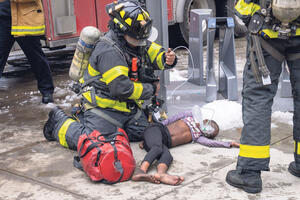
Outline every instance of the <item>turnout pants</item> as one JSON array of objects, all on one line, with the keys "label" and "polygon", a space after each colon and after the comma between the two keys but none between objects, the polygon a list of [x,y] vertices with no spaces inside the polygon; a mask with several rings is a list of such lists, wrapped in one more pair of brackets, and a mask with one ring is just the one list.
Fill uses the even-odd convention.
[{"label": "turnout pants", "polygon": [[[269,85],[264,86],[257,83],[252,70],[251,67],[249,55],[249,42],[248,40],[247,62],[245,66],[243,77],[243,89],[242,93],[243,99],[242,105],[243,109],[243,120],[244,126],[242,132],[240,150],[237,164],[237,168],[255,170],[269,170],[270,152],[270,138],[271,118],[273,99],[276,94],[280,75],[282,70],[282,63],[263,50],[264,59],[269,70],[272,83]],[[288,67],[290,72],[290,76],[294,105],[293,130],[293,137],[295,144],[294,154],[297,167],[300,169],[300,59],[294,60],[287,60]],[[286,54],[300,53],[300,37],[296,37],[288,40],[273,39],[268,41],[268,43],[278,50]]]},{"label": "turnout pants", "polygon": [[0,78],[3,71],[9,55],[9,53],[15,41],[17,41],[27,58],[29,62],[37,80],[38,89],[43,95],[48,94],[52,94],[54,90],[54,87],[50,69],[47,59],[44,54],[42,50],[39,36],[33,36],[15,37],[11,35],[11,20],[8,18],[0,18]]},{"label": "turnout pants", "polygon": [[[79,122],[69,117],[59,120],[55,126],[55,130],[54,135],[57,141],[64,147],[69,148],[73,150],[77,150],[77,145],[80,135],[85,134],[90,134],[94,130],[96,130],[103,134],[115,133],[119,127],[118,127],[110,122],[106,119],[96,114],[90,110],[85,110],[83,120]],[[136,107],[131,113],[118,112],[120,111],[107,110],[98,107],[94,109],[98,109],[110,117],[121,123],[123,127],[120,127],[124,129],[128,136],[131,142],[139,141],[143,140],[143,133],[144,129],[148,126],[147,118],[143,111],[142,111],[137,114],[138,110]]]}]

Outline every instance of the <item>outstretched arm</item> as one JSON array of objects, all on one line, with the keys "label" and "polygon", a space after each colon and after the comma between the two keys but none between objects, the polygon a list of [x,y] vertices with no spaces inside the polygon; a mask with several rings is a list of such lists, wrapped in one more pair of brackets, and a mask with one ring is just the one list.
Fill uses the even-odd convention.
[{"label": "outstretched arm", "polygon": [[210,147],[222,147],[229,148],[233,146],[236,147],[235,145],[237,144],[237,143],[233,145],[233,143],[231,142],[226,142],[220,141],[209,139],[203,136],[201,136],[194,142],[196,142],[203,145]]}]

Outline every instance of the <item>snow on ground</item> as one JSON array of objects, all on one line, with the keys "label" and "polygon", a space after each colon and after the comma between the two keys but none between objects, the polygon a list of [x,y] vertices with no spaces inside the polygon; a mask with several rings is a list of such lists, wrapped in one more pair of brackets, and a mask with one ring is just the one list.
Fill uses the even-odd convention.
[{"label": "snow on ground", "polygon": [[218,123],[221,130],[227,130],[235,128],[239,128],[243,126],[242,117],[242,105],[236,102],[225,100],[219,100],[207,104],[202,107],[203,118],[206,119],[211,119],[217,122]]}]

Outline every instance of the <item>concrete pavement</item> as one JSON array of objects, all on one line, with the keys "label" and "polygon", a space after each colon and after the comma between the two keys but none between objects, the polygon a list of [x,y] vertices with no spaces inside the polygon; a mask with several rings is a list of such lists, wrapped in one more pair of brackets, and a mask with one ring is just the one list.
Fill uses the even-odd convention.
[{"label": "concrete pavement", "polygon": [[[7,92],[0,92],[0,200],[41,199],[53,200],[62,199],[126,199],[130,200],[151,199],[167,200],[174,199],[184,200],[189,199],[206,199],[210,200],[221,199],[233,199],[240,200],[245,199],[254,200],[258,199],[293,200],[300,199],[298,192],[300,187],[300,179],[293,176],[287,171],[288,165],[293,159],[293,149],[292,126],[277,119],[273,120],[272,136],[270,172],[262,172],[263,190],[260,194],[249,194],[228,185],[225,181],[226,172],[235,168],[238,149],[209,148],[198,144],[188,144],[171,149],[174,161],[169,170],[170,174],[185,176],[185,181],[179,186],[172,186],[130,181],[113,185],[91,182],[83,172],[73,167],[73,157],[77,153],[61,147],[57,142],[48,142],[43,138],[42,129],[51,105],[45,106],[40,103],[41,98],[36,89],[36,83],[30,74],[11,79],[7,78],[11,90]],[[177,100],[168,99],[168,110],[170,115],[179,111],[188,109],[195,104],[204,105],[204,88],[187,83],[175,93]],[[70,84],[67,71],[54,72],[54,80],[58,88],[55,93],[56,102],[68,112],[72,103],[78,101],[77,97],[67,90]],[[218,140],[232,140],[239,141],[241,129],[239,128],[219,132]],[[237,60],[239,71],[242,71],[243,60],[244,46],[245,42],[241,39],[237,45]],[[276,110],[289,110],[290,99],[284,100],[277,97],[274,104]],[[145,151],[139,149],[137,143],[131,143],[137,165],[144,158]],[[168,95],[179,84],[178,82],[168,86]],[[152,167],[149,173],[154,173],[156,167]],[[238,83],[241,87],[241,75]],[[276,103],[282,106],[276,107]]]}]

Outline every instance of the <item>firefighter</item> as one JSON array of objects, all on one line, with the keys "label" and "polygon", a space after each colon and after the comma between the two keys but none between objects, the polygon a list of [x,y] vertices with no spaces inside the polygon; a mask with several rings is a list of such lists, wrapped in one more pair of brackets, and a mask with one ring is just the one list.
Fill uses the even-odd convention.
[{"label": "firefighter", "polygon": [[281,22],[272,15],[272,2],[268,0],[261,1],[253,0],[239,0],[235,7],[235,12],[245,23],[248,27],[249,32],[248,36],[247,59],[244,70],[243,79],[243,89],[242,93],[243,99],[243,121],[244,125],[240,141],[240,149],[237,163],[236,170],[232,170],[227,173],[226,182],[235,187],[240,188],[249,193],[259,193],[262,189],[261,171],[269,171],[270,152],[270,134],[272,106],[273,100],[277,90],[279,79],[282,69],[282,63],[285,59],[289,68],[294,104],[293,133],[293,137],[295,144],[295,150],[294,155],[295,161],[291,162],[288,169],[291,174],[300,177],[300,69],[300,33],[299,18],[289,23],[289,32],[281,30]]},{"label": "firefighter", "polygon": [[[157,95],[160,87],[158,80],[150,74],[155,70],[161,70],[173,68],[177,61],[175,53],[169,49],[167,52],[159,45],[153,42],[148,41],[152,27],[152,21],[148,12],[141,7],[140,4],[134,1],[117,1],[106,6],[106,11],[109,15],[111,19],[109,23],[109,31],[100,40],[93,51],[89,60],[89,65],[80,81],[82,89],[83,120],[80,123],[74,119],[66,115],[63,110],[58,107],[53,108],[49,114],[49,118],[44,127],[44,135],[47,140],[57,140],[62,146],[76,150],[79,136],[84,133],[89,133],[96,129],[103,134],[115,133],[119,126],[124,129],[128,135],[130,141],[140,141],[143,139],[142,134],[143,130],[148,126],[148,117],[141,107],[144,100],[148,100]],[[137,71],[132,69],[136,63],[138,67]]]},{"label": "firefighter", "polygon": [[[0,0],[0,78],[4,68],[10,51],[15,41],[19,44],[27,57],[37,80],[38,88],[42,95],[42,102],[46,104],[53,101],[53,95],[54,87],[50,69],[47,59],[44,54],[41,47],[40,38],[45,33],[44,14],[41,0],[17,0],[13,1],[7,0]],[[4,86],[0,87],[3,89],[9,89]]]}]

